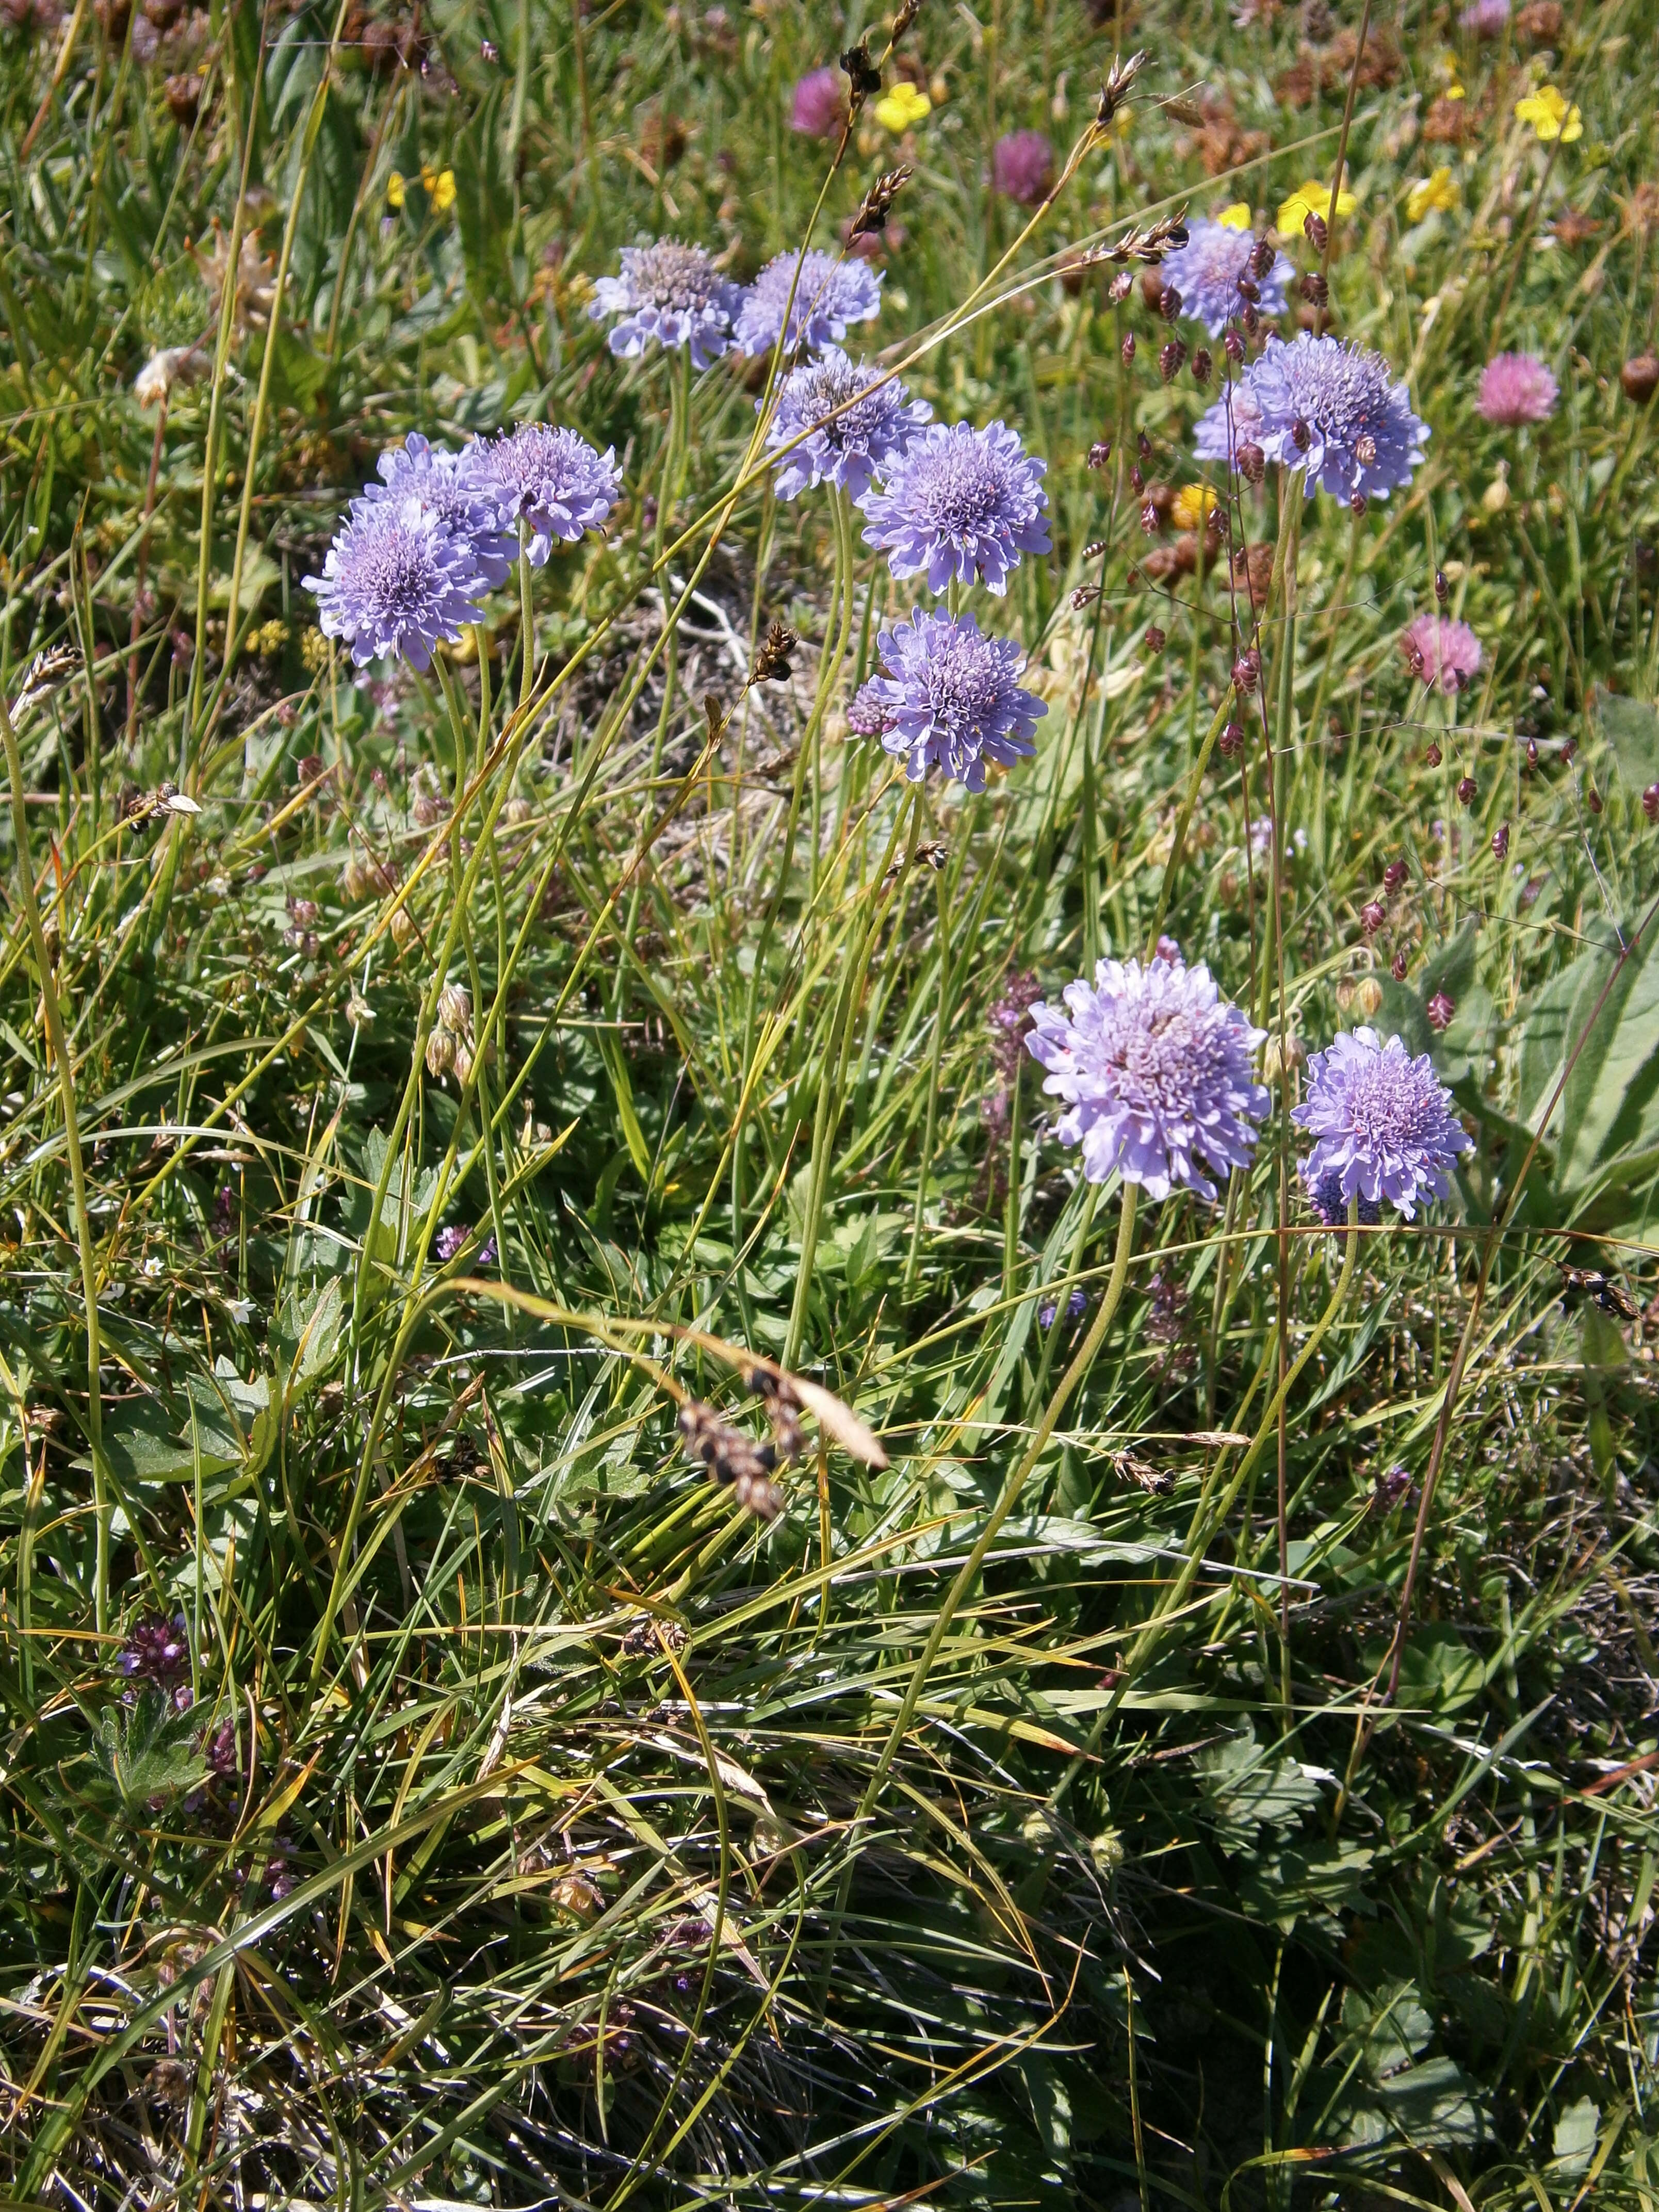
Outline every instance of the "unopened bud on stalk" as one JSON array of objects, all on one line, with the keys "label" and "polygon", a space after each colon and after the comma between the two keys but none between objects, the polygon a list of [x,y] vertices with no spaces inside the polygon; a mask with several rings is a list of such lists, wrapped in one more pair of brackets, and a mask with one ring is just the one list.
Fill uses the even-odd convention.
[{"label": "unopened bud on stalk", "polygon": [[1229,363],[1235,368],[1241,366],[1245,357],[1245,348],[1243,341],[1238,331],[1230,325],[1226,330],[1224,338],[1224,348]]},{"label": "unopened bud on stalk", "polygon": [[1473,776],[1466,775],[1459,780],[1455,788],[1455,794],[1460,804],[1466,807],[1472,807],[1478,795],[1478,787]]},{"label": "unopened bud on stalk", "polygon": [[1448,580],[1443,570],[1437,569],[1434,577],[1434,592],[1437,600],[1443,607],[1449,602],[1449,588]]},{"label": "unopened bud on stalk", "polygon": [[1425,751],[1425,764],[1431,769],[1437,768],[1442,763],[1443,757],[1437,743],[1431,740]]},{"label": "unopened bud on stalk", "polygon": [[1108,466],[1111,459],[1112,447],[1111,441],[1108,438],[1096,441],[1090,448],[1087,458],[1087,465],[1091,469],[1103,470]]},{"label": "unopened bud on stalk", "polygon": [[1507,820],[1501,824],[1492,838],[1492,848],[1495,859],[1501,862],[1507,859],[1510,848],[1510,824]]}]

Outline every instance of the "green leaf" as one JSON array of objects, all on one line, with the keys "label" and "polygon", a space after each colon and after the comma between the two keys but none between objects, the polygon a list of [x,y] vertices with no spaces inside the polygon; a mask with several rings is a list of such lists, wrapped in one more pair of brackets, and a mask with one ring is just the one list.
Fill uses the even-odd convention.
[{"label": "green leaf", "polygon": [[1553,2165],[1565,2179],[1577,2179],[1588,2167],[1595,2148],[1600,2124],[1600,2112],[1593,2099],[1583,2097],[1567,2107],[1557,2121],[1553,2135]]},{"label": "green leaf", "polygon": [[98,1765],[130,1810],[145,1806],[151,1798],[189,1790],[203,1780],[207,1766],[193,1745],[201,1722],[193,1710],[179,1712],[161,1692],[149,1687],[131,1708],[118,1705],[106,1707],[100,1714],[92,1750]]},{"label": "green leaf", "polygon": [[1382,2107],[1401,2132],[1416,2146],[1441,2148],[1477,2145],[1486,2138],[1486,2123],[1469,2081],[1452,2058],[1443,2056],[1430,2058],[1389,2078],[1376,2091]]},{"label": "green leaf", "polygon": [[1610,747],[1620,779],[1638,793],[1659,779],[1659,713],[1653,705],[1603,691],[1596,701],[1596,719]]},{"label": "green leaf", "polygon": [[1401,1706],[1419,1708],[1440,1718],[1462,1711],[1479,1696],[1486,1682],[1486,1667],[1480,1656],[1467,1645],[1455,1628],[1446,1623],[1428,1623],[1413,1633],[1402,1654],[1399,1692]]}]

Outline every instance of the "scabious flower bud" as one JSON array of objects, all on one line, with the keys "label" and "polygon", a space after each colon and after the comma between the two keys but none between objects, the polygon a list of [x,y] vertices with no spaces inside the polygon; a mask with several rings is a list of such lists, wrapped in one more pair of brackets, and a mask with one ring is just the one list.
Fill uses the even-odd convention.
[{"label": "scabious flower bud", "polygon": [[1194,380],[1201,389],[1207,386],[1213,368],[1212,356],[1206,349],[1200,348],[1194,354],[1191,365]]},{"label": "scabious flower bud", "polygon": [[1263,448],[1253,441],[1247,441],[1238,447],[1237,456],[1239,474],[1247,483],[1258,486],[1265,477],[1266,459]]},{"label": "scabious flower bud", "polygon": [[1510,848],[1510,824],[1506,819],[1499,827],[1492,838],[1492,849],[1496,859],[1501,862],[1507,859]]},{"label": "scabious flower bud", "polygon": [[1456,796],[1460,804],[1467,807],[1472,807],[1478,795],[1478,787],[1474,779],[1471,776],[1466,775],[1459,780],[1456,787]]},{"label": "scabious flower bud", "polygon": [[1425,1012],[1430,1026],[1437,1033],[1442,1033],[1449,1026],[1455,1015],[1455,1004],[1443,990],[1437,992],[1428,1003]]},{"label": "scabious flower bud", "polygon": [[1177,338],[1170,340],[1160,350],[1158,359],[1160,375],[1163,382],[1167,385],[1172,382],[1186,362],[1188,350],[1183,341]]}]

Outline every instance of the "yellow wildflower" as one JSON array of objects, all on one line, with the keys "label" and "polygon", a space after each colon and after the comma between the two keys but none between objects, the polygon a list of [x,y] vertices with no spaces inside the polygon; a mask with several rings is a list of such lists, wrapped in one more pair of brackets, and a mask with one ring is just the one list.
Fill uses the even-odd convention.
[{"label": "yellow wildflower", "polygon": [[386,199],[389,208],[395,211],[401,210],[404,207],[406,196],[405,180],[401,173],[395,170],[389,174],[386,183]]},{"label": "yellow wildflower", "polygon": [[1218,505],[1217,494],[1207,485],[1193,483],[1182,486],[1175,495],[1170,510],[1171,519],[1178,530],[1197,531]]},{"label": "yellow wildflower", "polygon": [[[1316,179],[1306,181],[1279,206],[1275,229],[1281,237],[1302,236],[1308,215],[1314,214],[1328,222],[1331,195],[1329,185]],[[1356,195],[1344,188],[1336,193],[1335,215],[1340,219],[1352,213],[1358,205]]]},{"label": "yellow wildflower", "polygon": [[1215,219],[1222,226],[1236,231],[1245,231],[1250,229],[1252,223],[1252,210],[1247,203],[1236,202],[1221,210]]},{"label": "yellow wildflower", "polygon": [[889,131],[896,136],[921,122],[930,113],[933,104],[927,94],[907,81],[901,81],[876,103],[873,111],[877,120]]},{"label": "yellow wildflower", "polygon": [[1429,178],[1419,181],[1412,187],[1407,202],[1407,219],[1413,224],[1420,222],[1430,210],[1453,210],[1458,204],[1460,192],[1449,167],[1440,167]]},{"label": "yellow wildflower", "polygon": [[307,670],[314,674],[327,667],[330,655],[327,639],[319,629],[311,625],[305,629],[301,637],[301,649],[302,662]]},{"label": "yellow wildflower", "polygon": [[1578,106],[1569,104],[1557,88],[1547,83],[1537,92],[1516,102],[1513,112],[1517,119],[1531,125],[1539,141],[1547,143],[1559,139],[1564,144],[1571,143],[1583,135],[1583,118]]},{"label": "yellow wildflower", "polygon": [[422,163],[422,182],[434,211],[441,216],[453,204],[456,196],[456,183],[453,171],[450,167],[438,173],[428,164]]}]

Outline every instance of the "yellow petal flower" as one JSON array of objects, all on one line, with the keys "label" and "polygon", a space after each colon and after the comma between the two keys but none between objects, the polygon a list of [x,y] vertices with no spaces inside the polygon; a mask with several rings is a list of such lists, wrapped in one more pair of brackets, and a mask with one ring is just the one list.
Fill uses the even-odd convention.
[{"label": "yellow petal flower", "polygon": [[[1331,197],[1328,183],[1310,179],[1280,205],[1276,224],[1278,235],[1292,238],[1303,234],[1308,214],[1316,214],[1323,220],[1328,220]],[[1335,215],[1340,219],[1352,213],[1358,205],[1356,195],[1344,188],[1336,194]]]},{"label": "yellow petal flower", "polygon": [[888,131],[896,136],[923,120],[931,112],[932,101],[927,94],[906,81],[901,81],[876,103],[873,111],[876,119]]},{"label": "yellow petal flower", "polygon": [[441,215],[447,211],[454,204],[457,189],[453,169],[446,168],[437,175],[428,189],[432,204],[435,212]]},{"label": "yellow petal flower", "polygon": [[1459,198],[1458,188],[1448,167],[1435,169],[1431,176],[1412,186],[1407,203],[1408,221],[1414,224],[1421,221],[1427,213],[1434,210],[1450,211],[1457,206]]},{"label": "yellow petal flower", "polygon": [[1178,529],[1184,531],[1196,531],[1219,504],[1216,494],[1208,485],[1194,483],[1183,485],[1176,495],[1171,505],[1171,519]]},{"label": "yellow petal flower", "polygon": [[1252,210],[1248,203],[1236,202],[1219,211],[1215,220],[1222,226],[1236,231],[1247,231],[1252,227]]},{"label": "yellow petal flower", "polygon": [[388,176],[386,185],[386,199],[389,208],[394,210],[400,210],[405,206],[405,181],[401,173],[393,170]]},{"label": "yellow petal flower", "polygon": [[1513,112],[1517,119],[1531,126],[1540,143],[1550,143],[1559,138],[1564,143],[1571,143],[1583,134],[1583,119],[1577,106],[1569,104],[1556,88],[1546,83],[1539,91],[1516,102]]}]

